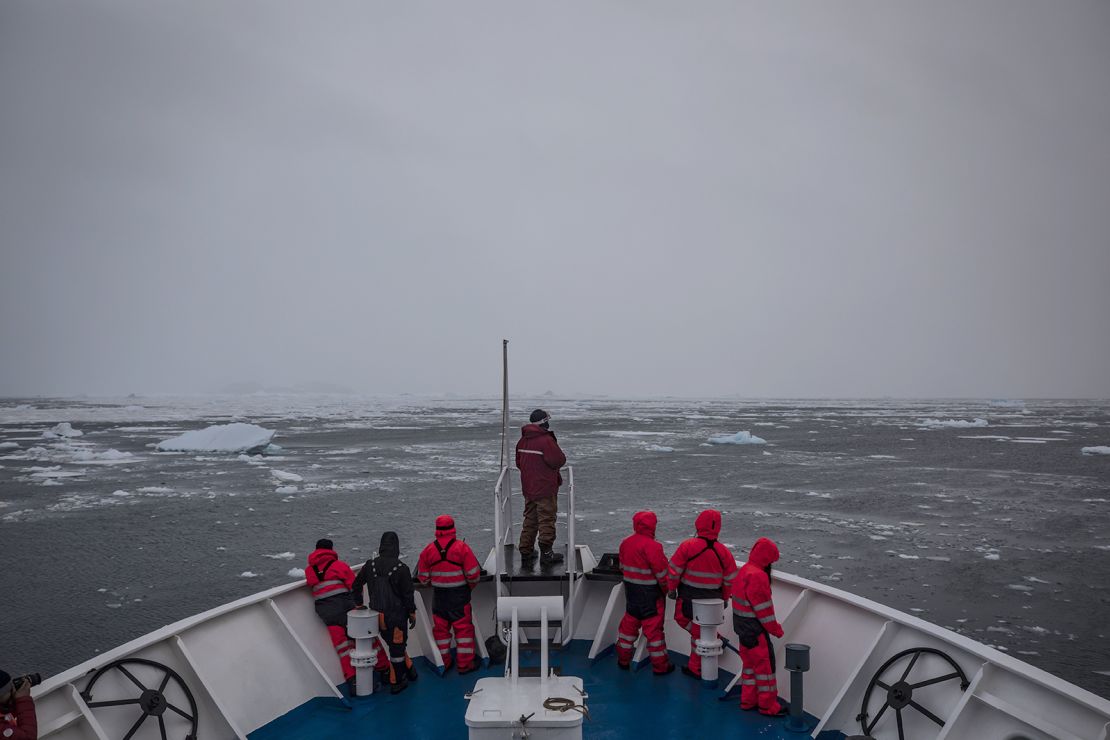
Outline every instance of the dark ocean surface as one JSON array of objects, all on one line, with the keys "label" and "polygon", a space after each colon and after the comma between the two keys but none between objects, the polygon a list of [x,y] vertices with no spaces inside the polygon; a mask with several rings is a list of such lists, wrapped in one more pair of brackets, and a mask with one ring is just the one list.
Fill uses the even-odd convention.
[{"label": "dark ocean surface", "polygon": [[[653,509],[668,553],[690,534],[696,513],[711,506],[724,512],[723,540],[742,561],[755,537],[773,537],[784,555],[779,569],[831,584],[963,633],[1110,698],[1110,455],[1084,454],[1081,448],[1110,446],[1110,401],[812,401],[547,399],[513,400],[513,441],[528,410],[543,405],[575,471],[578,537],[598,553],[615,550],[637,510]],[[0,400],[0,551],[3,555],[0,666],[11,672],[56,672],[177,619],[293,579],[317,537],[331,536],[342,556],[356,563],[371,557],[383,530],[396,530],[409,564],[432,534],[435,514],[450,513],[481,558],[492,544],[492,491],[500,461],[500,399],[355,398],[260,395],[243,397]],[[277,430],[278,455],[244,459],[237,455],[156,453],[151,445],[189,430],[239,420]],[[766,444],[707,444],[710,437],[746,431],[766,440]],[[82,437],[45,439],[42,432],[67,421]]]}]

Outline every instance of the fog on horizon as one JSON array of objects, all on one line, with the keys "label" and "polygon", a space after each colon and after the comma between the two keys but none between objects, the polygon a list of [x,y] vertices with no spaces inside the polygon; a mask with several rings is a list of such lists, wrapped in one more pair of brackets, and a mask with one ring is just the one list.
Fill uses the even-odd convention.
[{"label": "fog on horizon", "polygon": [[510,340],[513,391],[521,393],[775,397],[1110,397],[1110,3],[986,0],[977,3],[868,0],[842,4],[726,2],[402,3],[180,2],[11,0],[0,12],[0,395],[216,392],[236,387],[349,389],[361,393],[499,394],[502,337]]}]

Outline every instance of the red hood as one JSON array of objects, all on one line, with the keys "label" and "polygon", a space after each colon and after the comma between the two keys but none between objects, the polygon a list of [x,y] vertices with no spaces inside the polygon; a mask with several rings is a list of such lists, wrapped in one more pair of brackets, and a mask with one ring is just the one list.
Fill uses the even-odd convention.
[{"label": "red hood", "polygon": [[749,563],[761,569],[765,568],[779,559],[780,555],[777,545],[771,540],[762,536],[755,543],[751,550],[748,560]]},{"label": "red hood", "polygon": [[334,550],[321,548],[314,551],[308,556],[308,562],[309,566],[314,566],[320,568],[325,565],[330,561],[338,560],[338,555]]},{"label": "red hood", "polygon": [[700,513],[696,519],[695,524],[697,535],[700,537],[704,537],[712,540],[716,540],[720,532],[722,519],[720,512],[716,510],[709,509]]},{"label": "red hood", "polygon": [[550,430],[545,429],[537,424],[528,423],[522,427],[522,437],[527,438],[533,438],[539,436],[551,434]]},{"label": "red hood", "polygon": [[657,517],[652,511],[642,511],[634,514],[633,519],[634,533],[650,537],[654,539],[657,525]]},{"label": "red hood", "polygon": [[450,515],[441,515],[436,518],[436,527],[435,538],[441,547],[445,547],[451,540],[456,538],[456,532],[454,520]]}]

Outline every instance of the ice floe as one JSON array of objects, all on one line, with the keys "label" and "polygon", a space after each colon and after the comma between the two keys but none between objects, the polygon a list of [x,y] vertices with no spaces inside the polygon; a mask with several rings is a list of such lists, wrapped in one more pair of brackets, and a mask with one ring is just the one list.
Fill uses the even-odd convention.
[{"label": "ice floe", "polygon": [[280,486],[275,489],[275,493],[282,494],[288,494],[297,493],[300,489],[296,486]]},{"label": "ice floe", "polygon": [[272,469],[270,472],[273,477],[282,482],[289,483],[303,482],[303,478],[301,475],[276,469]]},{"label": "ice floe", "polygon": [[766,440],[757,436],[751,434],[750,431],[741,431],[730,435],[718,435],[710,437],[707,441],[711,444],[721,445],[726,444],[740,445],[751,444],[766,444]]},{"label": "ice floe", "polygon": [[1081,453],[1085,455],[1110,455],[1110,446],[1089,446],[1081,448]]},{"label": "ice floe", "polygon": [[257,425],[238,422],[222,425],[213,425],[201,430],[193,430],[171,439],[160,442],[156,447],[160,451],[241,453],[260,452],[268,446],[276,432]]},{"label": "ice floe", "polygon": [[654,444],[650,444],[644,448],[648,451],[661,452],[665,452],[667,453],[675,451],[675,448],[667,446]]},{"label": "ice floe", "polygon": [[305,569],[297,568],[293,567],[287,572],[287,576],[298,579],[304,578],[305,574]]},{"label": "ice floe", "polygon": [[69,422],[61,422],[50,429],[42,433],[42,437],[47,439],[66,438],[71,438],[83,436],[83,432],[73,428]]},{"label": "ice floe", "polygon": [[18,449],[21,446],[16,442],[10,442],[0,442],[0,450]]},{"label": "ice floe", "polygon": [[239,577],[246,578],[255,578],[260,576],[261,574],[249,570],[241,573]]},{"label": "ice floe", "polygon": [[976,418],[971,421],[954,419],[949,419],[945,420],[930,418],[919,419],[918,425],[922,428],[932,429],[949,428],[978,428],[990,426],[986,419]]},{"label": "ice floe", "polygon": [[295,553],[291,552],[281,552],[283,553],[271,554],[266,554],[262,556],[264,557],[277,560],[291,560],[295,557]]}]

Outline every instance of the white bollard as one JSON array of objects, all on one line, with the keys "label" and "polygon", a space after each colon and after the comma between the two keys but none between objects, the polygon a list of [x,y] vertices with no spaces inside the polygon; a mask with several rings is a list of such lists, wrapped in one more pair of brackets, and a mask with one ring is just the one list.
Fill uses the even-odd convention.
[{"label": "white bollard", "polygon": [[693,614],[693,621],[700,626],[700,638],[695,641],[695,651],[701,658],[701,676],[703,680],[716,682],[718,678],[718,657],[722,652],[723,642],[718,638],[717,629],[724,621],[724,602],[719,599],[695,599],[691,601]]},{"label": "white bollard", "polygon": [[347,636],[355,640],[355,646],[349,656],[356,673],[356,695],[361,697],[371,695],[373,690],[374,669],[376,665],[376,652],[375,643],[379,636],[379,612],[368,608],[358,608],[348,611]]}]

